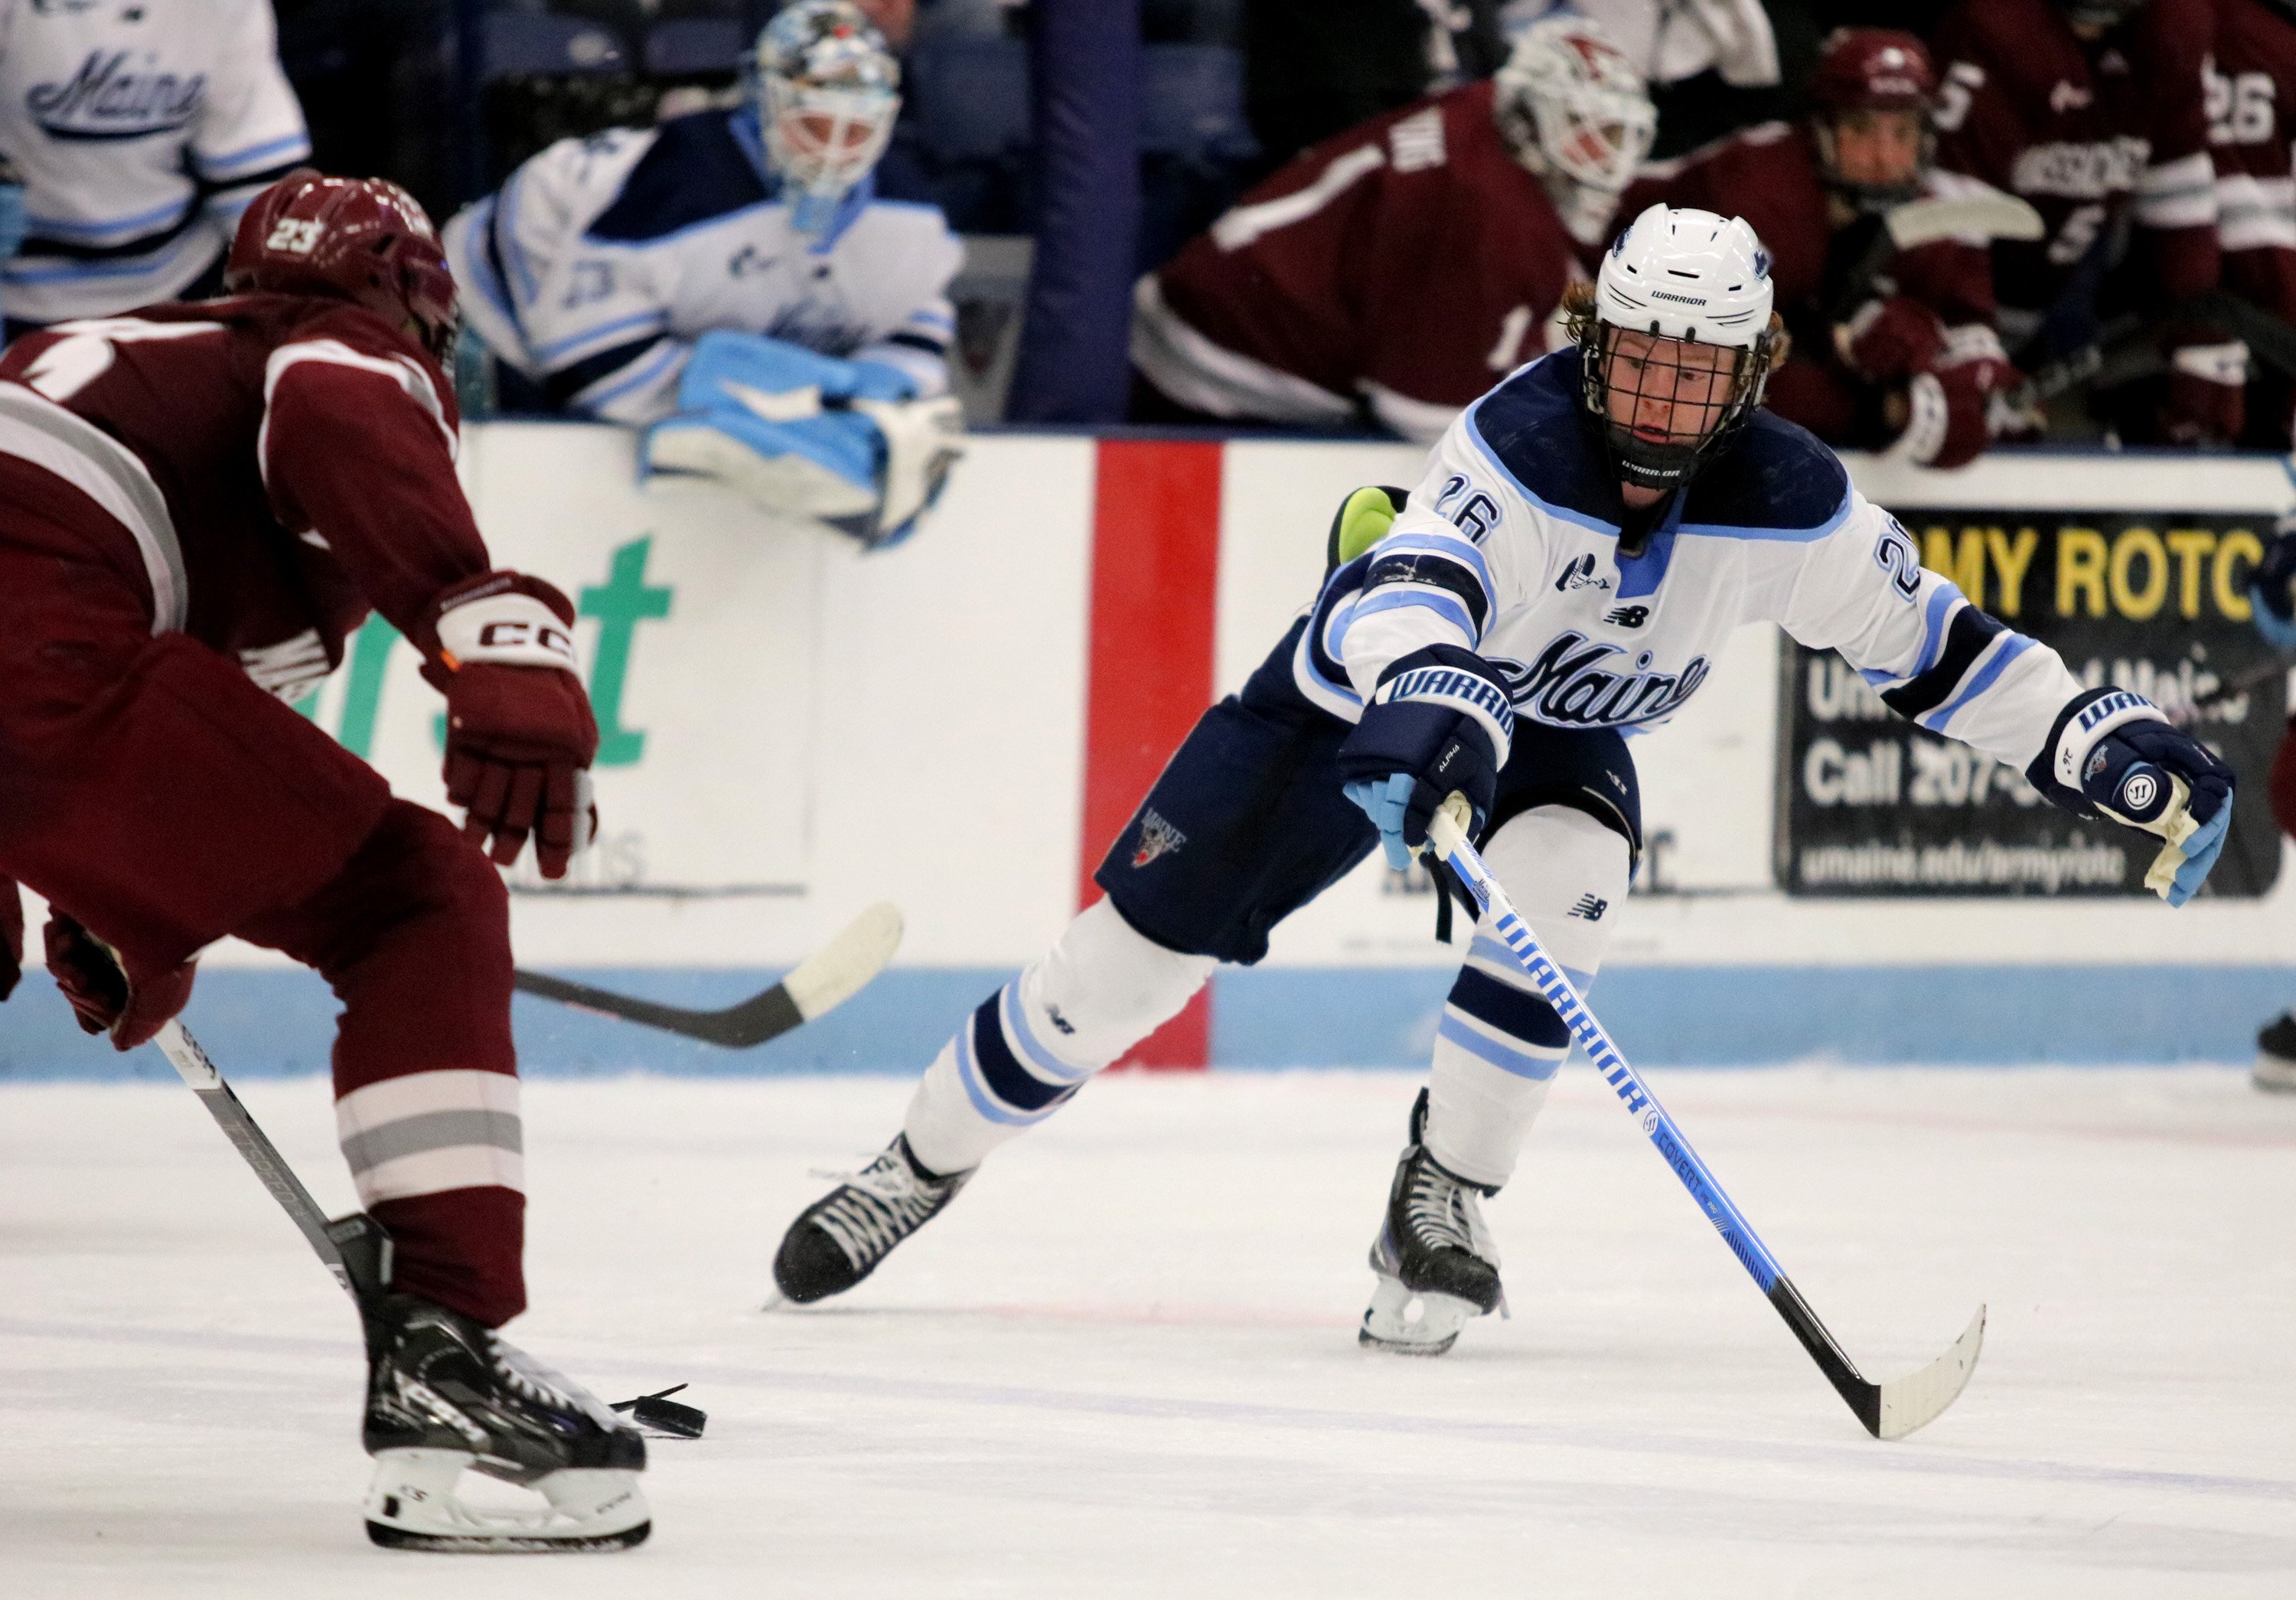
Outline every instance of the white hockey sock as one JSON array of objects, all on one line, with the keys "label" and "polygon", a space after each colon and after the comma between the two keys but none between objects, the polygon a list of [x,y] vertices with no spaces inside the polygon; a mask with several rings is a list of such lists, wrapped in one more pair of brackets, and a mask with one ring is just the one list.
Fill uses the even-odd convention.
[{"label": "white hockey sock", "polygon": [[[1488,915],[1478,923],[1470,952],[1444,1007],[1433,1054],[1424,1144],[1438,1162],[1460,1177],[1494,1186],[1505,1184],[1570,1043],[1570,1033],[1497,936]],[[1587,813],[1562,807],[1543,807],[1511,819],[1483,849],[1484,859],[1547,949],[1583,997],[1591,987],[1629,881],[1629,854],[1625,838]]]},{"label": "white hockey sock", "polygon": [[995,1148],[1046,1118],[1090,1077],[1180,1011],[1217,965],[1212,957],[1176,954],[1137,933],[1104,898],[1078,915],[1047,954],[979,1006],[930,1065],[908,1107],[903,1128],[917,1161],[939,1175],[971,1169]]}]

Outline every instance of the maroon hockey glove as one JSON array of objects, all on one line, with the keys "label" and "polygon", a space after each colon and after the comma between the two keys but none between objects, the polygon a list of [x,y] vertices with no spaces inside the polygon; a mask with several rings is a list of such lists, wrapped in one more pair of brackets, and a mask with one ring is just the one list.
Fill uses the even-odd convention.
[{"label": "maroon hockey glove", "polygon": [[69,915],[53,911],[44,931],[46,964],[53,980],[71,1006],[82,1030],[92,1035],[109,1032],[116,1049],[124,1052],[149,1042],[164,1024],[180,1013],[191,996],[196,968],[190,962],[148,975],[125,973],[112,952]]},{"label": "maroon hockey glove", "polygon": [[444,773],[449,803],[466,809],[465,835],[487,848],[497,865],[510,866],[532,835],[539,870],[547,878],[562,877],[572,856],[594,837],[597,818],[589,797],[587,774],[599,738],[586,692],[576,674],[571,633],[575,612],[562,594],[541,580],[512,572],[493,572],[455,586],[440,595],[422,631],[426,676],[443,691],[448,710]]},{"label": "maroon hockey glove", "polygon": [[1837,333],[1838,346],[1846,362],[1861,375],[1876,383],[1892,383],[1931,368],[1945,347],[1945,331],[1939,319],[1929,307],[1906,295],[1867,301]]},{"label": "maroon hockey glove", "polygon": [[2245,424],[2246,349],[2242,344],[2181,347],[2173,353],[2168,395],[2160,420],[2164,438],[2177,444],[2231,444],[2238,441]]},{"label": "maroon hockey glove", "polygon": [[0,877],[0,1002],[8,999],[20,979],[24,946],[23,942],[24,928],[20,898],[18,887],[13,881]]}]

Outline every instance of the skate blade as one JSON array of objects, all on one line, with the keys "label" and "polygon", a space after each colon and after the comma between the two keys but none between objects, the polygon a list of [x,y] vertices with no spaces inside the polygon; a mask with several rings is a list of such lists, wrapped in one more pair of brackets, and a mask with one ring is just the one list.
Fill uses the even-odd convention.
[{"label": "skate blade", "polygon": [[457,1483],[475,1459],[469,1452],[406,1448],[380,1452],[365,1506],[367,1531],[373,1543],[385,1547],[458,1553],[529,1554],[573,1553],[628,1548],[644,1541],[651,1530],[650,1515],[635,1472],[619,1469],[565,1469],[539,1477],[529,1486],[546,1504],[527,1510],[472,1505],[456,1493]]},{"label": "skate blade", "polygon": [[1448,1294],[1412,1292],[1397,1278],[1381,1276],[1357,1335],[1360,1346],[1403,1355],[1431,1357],[1442,1355],[1451,1349],[1466,1321],[1482,1313],[1472,1302]]}]

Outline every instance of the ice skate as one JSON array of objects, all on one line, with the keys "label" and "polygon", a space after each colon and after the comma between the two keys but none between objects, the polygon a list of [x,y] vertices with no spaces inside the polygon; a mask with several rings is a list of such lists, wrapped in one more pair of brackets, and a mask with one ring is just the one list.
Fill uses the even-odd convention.
[{"label": "ice skate", "polygon": [[2261,1029],[2258,1037],[2258,1055],[2252,1070],[2252,1082],[2258,1089],[2274,1093],[2296,1094],[2296,1012],[2284,1013]]},{"label": "ice skate", "polygon": [[[433,1551],[524,1553],[611,1550],[639,1545],[650,1532],[649,1513],[637,1480],[645,1465],[645,1446],[638,1432],[589,1393],[469,1318],[410,1296],[392,1295],[370,1302],[366,1311],[371,1372],[363,1441],[377,1464],[365,1509],[369,1536],[379,1546]],[[457,1484],[468,1469],[534,1492],[540,1503],[521,1507],[473,1504],[458,1496]]]},{"label": "ice skate", "polygon": [[1438,1356],[1448,1351],[1467,1320],[1505,1308],[1496,1251],[1480,1217],[1479,1198],[1488,1191],[1450,1174],[1427,1153],[1422,1142],[1429,1097],[1423,1088],[1411,1115],[1410,1138],[1395,1171],[1385,1218],[1370,1252],[1370,1265],[1379,1279],[1358,1335],[1361,1345],[1407,1355]]},{"label": "ice skate", "polygon": [[904,1134],[898,1136],[870,1165],[809,1207],[791,1224],[776,1254],[773,1274],[781,1294],[792,1303],[809,1303],[848,1290],[866,1277],[898,1243],[915,1232],[947,1205],[971,1176],[970,1171],[944,1176],[933,1174],[916,1162]]}]

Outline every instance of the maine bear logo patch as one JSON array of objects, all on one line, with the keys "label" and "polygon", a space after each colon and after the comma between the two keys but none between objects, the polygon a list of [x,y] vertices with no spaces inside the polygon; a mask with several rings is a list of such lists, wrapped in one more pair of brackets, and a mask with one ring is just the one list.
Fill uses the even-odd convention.
[{"label": "maine bear logo patch", "polygon": [[1144,867],[1161,856],[1176,853],[1185,846],[1187,836],[1171,825],[1152,808],[1143,815],[1138,845],[1132,857],[1131,866],[1136,869]]}]

